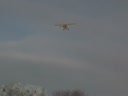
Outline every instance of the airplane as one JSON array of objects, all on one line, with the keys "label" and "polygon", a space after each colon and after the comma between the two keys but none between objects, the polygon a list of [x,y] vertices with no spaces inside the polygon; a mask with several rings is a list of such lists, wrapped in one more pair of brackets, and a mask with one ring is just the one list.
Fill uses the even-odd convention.
[{"label": "airplane", "polygon": [[58,26],[63,27],[63,31],[67,29],[68,30],[69,30],[68,26],[71,25],[75,25],[77,23],[66,23],[64,24],[55,24],[55,26]]}]

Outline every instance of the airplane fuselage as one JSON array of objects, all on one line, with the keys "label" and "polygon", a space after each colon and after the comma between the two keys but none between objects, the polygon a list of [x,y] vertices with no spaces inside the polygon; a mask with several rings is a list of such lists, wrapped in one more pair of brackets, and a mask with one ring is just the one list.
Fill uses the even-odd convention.
[{"label": "airplane fuselage", "polygon": [[69,30],[67,24],[64,24],[63,26],[63,30],[67,29],[68,30]]}]

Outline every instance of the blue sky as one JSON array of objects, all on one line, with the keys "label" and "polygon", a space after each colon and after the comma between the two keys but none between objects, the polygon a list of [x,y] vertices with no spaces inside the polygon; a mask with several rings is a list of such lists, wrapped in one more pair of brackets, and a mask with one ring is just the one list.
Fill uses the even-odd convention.
[{"label": "blue sky", "polygon": [[[0,3],[0,68],[0,74],[1,80],[0,84],[4,84],[12,82],[21,82],[29,84],[42,85],[50,92],[61,89],[80,89],[85,91],[91,96],[128,96],[128,79],[127,75],[128,71],[128,50],[127,52],[128,46],[127,42],[128,40],[128,26],[127,28],[128,22],[128,2],[124,0],[121,1],[117,0],[79,0],[77,1],[69,0],[8,0],[1,0]],[[60,28],[53,25],[55,24],[60,23],[66,23],[69,22],[76,22],[78,25],[70,26],[70,31],[64,31]]]}]

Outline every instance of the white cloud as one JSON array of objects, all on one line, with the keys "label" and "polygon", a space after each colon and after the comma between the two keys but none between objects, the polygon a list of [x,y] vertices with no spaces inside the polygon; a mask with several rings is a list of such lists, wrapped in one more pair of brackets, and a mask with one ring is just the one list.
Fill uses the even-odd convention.
[{"label": "white cloud", "polygon": [[[78,61],[72,58],[67,58],[64,52],[61,52],[68,49],[66,48],[70,46],[66,46],[66,44],[63,39],[62,43],[63,42],[63,44],[61,44],[61,43],[61,41],[57,41],[56,39],[53,39],[49,37],[45,37],[37,35],[32,35],[34,36],[30,36],[22,40],[18,41],[11,41],[1,42],[0,45],[1,46],[0,57],[3,58],[11,59],[16,60],[20,60],[32,62],[39,63],[43,63],[52,64],[52,66],[63,66],[67,68],[80,69],[84,69],[85,67],[85,62]],[[57,45],[55,47],[54,44],[51,43],[59,44]],[[61,45],[59,47],[59,45],[60,43]],[[56,42],[58,43],[55,43]],[[60,52],[62,53],[59,53]]]}]

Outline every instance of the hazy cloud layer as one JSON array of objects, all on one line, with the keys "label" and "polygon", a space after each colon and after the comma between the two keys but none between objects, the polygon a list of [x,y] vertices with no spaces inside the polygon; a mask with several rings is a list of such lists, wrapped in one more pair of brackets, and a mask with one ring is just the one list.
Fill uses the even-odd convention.
[{"label": "hazy cloud layer", "polygon": [[[40,0],[36,1],[32,0],[1,0],[0,3],[0,53],[0,68],[1,84],[10,82],[19,81],[27,83],[40,84],[46,88],[51,91],[58,89],[66,89],[79,88],[86,91],[92,96],[124,96],[128,95],[128,79],[127,75],[128,71],[128,46],[127,42],[128,30],[127,26],[128,24],[128,6],[127,8],[128,2],[124,1],[120,1],[110,0],[107,1],[103,0],[93,1],[95,0],[89,0],[85,1],[81,0],[77,1],[69,0],[68,1],[56,0],[54,2],[49,0]],[[62,29],[53,25],[62,22],[76,22],[78,25],[71,26],[69,31],[62,31]]]}]

